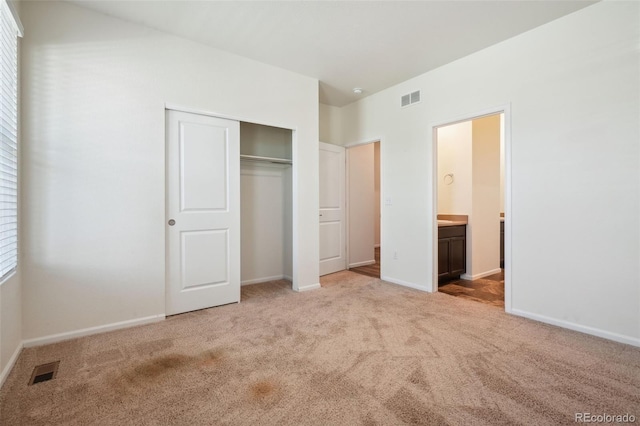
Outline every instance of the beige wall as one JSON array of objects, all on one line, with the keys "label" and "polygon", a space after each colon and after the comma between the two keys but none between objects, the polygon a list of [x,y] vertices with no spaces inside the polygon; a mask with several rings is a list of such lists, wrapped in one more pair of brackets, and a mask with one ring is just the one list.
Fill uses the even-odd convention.
[{"label": "beige wall", "polygon": [[374,192],[375,188],[374,157],[374,144],[366,144],[353,147],[347,149],[347,165],[348,199],[347,203],[348,213],[348,224],[349,254],[348,259],[349,267],[354,267],[375,262],[374,252],[375,200]]},{"label": "beige wall", "polygon": [[[470,215],[472,211],[472,121],[463,122],[437,128],[437,156],[438,214],[449,214]],[[447,175],[453,175],[452,181]]]},{"label": "beige wall", "polygon": [[462,278],[477,279],[500,271],[499,255],[500,247],[500,224],[499,220],[500,204],[500,115],[493,116],[472,120],[472,208],[467,233],[467,251],[468,255],[467,272]]}]

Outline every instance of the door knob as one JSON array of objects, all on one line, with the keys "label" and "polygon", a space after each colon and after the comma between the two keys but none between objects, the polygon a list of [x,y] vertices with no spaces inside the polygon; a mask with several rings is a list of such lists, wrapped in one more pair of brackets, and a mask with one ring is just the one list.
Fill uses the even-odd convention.
[{"label": "door knob", "polygon": [[168,222],[168,223],[170,226],[174,226],[176,222],[174,219],[170,219]]}]

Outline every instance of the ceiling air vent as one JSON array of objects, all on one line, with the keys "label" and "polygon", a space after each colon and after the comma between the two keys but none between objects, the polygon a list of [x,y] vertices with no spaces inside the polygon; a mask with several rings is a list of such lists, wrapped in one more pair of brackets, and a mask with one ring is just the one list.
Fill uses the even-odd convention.
[{"label": "ceiling air vent", "polygon": [[401,107],[406,107],[413,104],[418,103],[421,101],[421,94],[420,90],[413,92],[409,94],[403,95],[401,98]]}]

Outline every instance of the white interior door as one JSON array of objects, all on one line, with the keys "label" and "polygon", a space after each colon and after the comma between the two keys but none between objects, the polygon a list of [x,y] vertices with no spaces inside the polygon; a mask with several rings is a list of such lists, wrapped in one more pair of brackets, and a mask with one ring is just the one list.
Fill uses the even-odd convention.
[{"label": "white interior door", "polygon": [[240,191],[239,122],[212,117],[169,110],[166,117],[167,129],[167,284],[166,313],[169,315],[236,302],[240,301]]},{"label": "white interior door", "polygon": [[320,142],[319,169],[320,181],[319,192],[320,198],[319,202],[320,210],[319,225],[320,255],[320,276],[346,269],[345,210],[345,148]]}]

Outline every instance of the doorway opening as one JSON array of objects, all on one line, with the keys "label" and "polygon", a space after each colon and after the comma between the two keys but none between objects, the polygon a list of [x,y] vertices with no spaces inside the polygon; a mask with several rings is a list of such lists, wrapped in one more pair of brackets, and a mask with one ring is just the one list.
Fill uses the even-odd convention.
[{"label": "doorway opening", "polygon": [[505,108],[433,126],[434,148],[434,216],[436,224],[434,235],[434,291],[440,291],[451,295],[474,300],[509,310],[510,283],[509,274],[509,258],[505,263],[505,233],[505,224],[510,224],[508,194],[510,172],[508,165],[509,136],[506,131],[509,117],[507,108]]},{"label": "doorway opening", "polygon": [[348,269],[354,272],[377,278],[381,277],[381,226],[380,155],[380,140],[347,148],[347,193],[348,253]]}]

